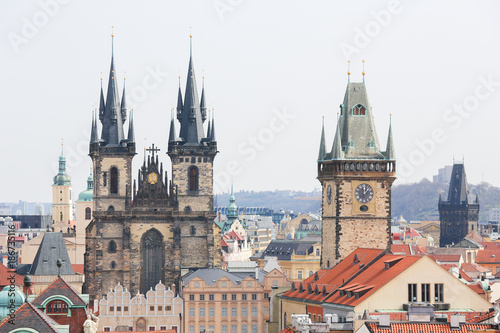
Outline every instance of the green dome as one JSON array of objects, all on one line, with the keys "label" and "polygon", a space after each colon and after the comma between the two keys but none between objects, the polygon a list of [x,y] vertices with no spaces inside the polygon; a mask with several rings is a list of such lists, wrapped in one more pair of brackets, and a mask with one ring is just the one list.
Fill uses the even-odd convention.
[{"label": "green dome", "polygon": [[61,154],[59,158],[59,172],[54,178],[54,184],[52,185],[71,185],[71,178],[66,172],[65,162],[65,158],[63,154]]},{"label": "green dome", "polygon": [[93,201],[93,177],[94,176],[90,175],[87,180],[87,189],[79,194],[77,202],[78,201]]},{"label": "green dome", "polygon": [[[8,307],[11,303],[11,299],[14,299],[15,309],[19,308],[23,304],[25,300],[25,295],[16,285],[13,291],[10,290],[10,285],[5,287],[0,293],[0,320],[4,318],[9,315],[9,307]],[[10,297],[9,295],[10,292]]]}]

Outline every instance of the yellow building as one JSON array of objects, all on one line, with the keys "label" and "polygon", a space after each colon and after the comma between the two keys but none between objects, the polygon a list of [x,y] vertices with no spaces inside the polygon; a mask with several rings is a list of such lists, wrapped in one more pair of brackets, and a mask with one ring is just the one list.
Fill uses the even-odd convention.
[{"label": "yellow building", "polygon": [[209,333],[228,333],[233,332],[264,333],[266,323],[269,319],[269,300],[273,287],[285,286],[291,284],[282,273],[275,269],[266,274],[261,270],[256,270],[252,273],[232,273],[219,269],[200,269],[182,278],[182,292],[184,303],[184,327],[183,332],[192,333],[205,331]]},{"label": "yellow building", "polygon": [[275,257],[281,267],[283,272],[287,278],[293,281],[301,281],[310,276],[320,268],[321,252],[321,241],[320,237],[307,237],[300,240],[272,240],[266,250],[252,257],[250,260],[257,261],[259,268],[263,269],[266,263],[271,257]]}]

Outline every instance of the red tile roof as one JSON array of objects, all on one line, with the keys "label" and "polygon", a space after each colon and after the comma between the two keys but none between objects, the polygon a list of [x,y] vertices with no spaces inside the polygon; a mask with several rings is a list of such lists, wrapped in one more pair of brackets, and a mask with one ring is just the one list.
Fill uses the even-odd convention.
[{"label": "red tile roof", "polygon": [[50,333],[58,333],[58,331],[55,327],[58,323],[54,320],[42,312],[30,303],[24,303],[15,311],[14,316],[14,326],[9,322],[10,318],[8,315],[0,324],[0,332],[9,332],[15,328],[30,328],[35,330],[39,332]]},{"label": "red tile roof", "polygon": [[225,235],[224,234],[224,238],[236,239],[236,240],[240,241],[244,240],[244,237],[237,233],[234,230],[229,233]]},{"label": "red tile roof", "polygon": [[35,298],[31,303],[35,306],[41,306],[46,299],[52,296],[57,295],[61,295],[66,297],[72,302],[74,306],[86,306],[87,304],[82,299],[79,295],[77,291],[63,280],[63,279],[59,277],[51,283],[48,287],[44,289],[42,293]]},{"label": "red tile roof", "polygon": [[498,250],[479,250],[478,253],[476,260],[476,263],[483,264],[500,264],[500,249]]},{"label": "red tile roof", "polygon": [[2,264],[0,264],[0,289],[6,286],[11,284],[10,279],[11,276],[14,275],[15,281],[15,285],[19,286],[21,290],[23,290],[24,282],[24,281],[23,277],[17,274],[12,270],[10,270],[5,266]]},{"label": "red tile roof", "polygon": [[480,295],[484,295],[485,293],[485,292],[479,283],[477,284],[472,284],[466,285]]},{"label": "red tile roof", "polygon": [[[331,269],[321,269],[306,279],[301,283],[295,283],[295,290],[291,289],[282,296],[290,298],[304,299],[315,302],[321,302],[333,291],[372,261],[385,250],[375,249],[358,248],[343,260]],[[303,291],[300,291],[300,285],[302,285]]]},{"label": "red tile roof", "polygon": [[495,329],[493,325],[489,324],[461,324],[459,329],[452,329],[449,323],[411,323],[405,322],[395,323],[391,323],[389,327],[379,327],[377,323],[373,323],[365,322],[366,325],[371,333],[394,333],[417,332],[427,333],[431,332],[448,333],[467,333],[471,330],[478,330]]},{"label": "red tile roof", "polygon": [[391,247],[391,252],[394,253],[404,253],[408,255],[412,254],[411,253],[410,245],[408,244],[392,244]]},{"label": "red tile roof", "polygon": [[482,244],[484,248],[484,250],[500,250],[500,243],[497,241],[493,242],[480,242],[481,246]]},{"label": "red tile roof", "polygon": [[446,255],[434,254],[435,259],[440,262],[459,262],[461,257],[461,255]]},{"label": "red tile roof", "polygon": [[84,274],[84,264],[72,264],[72,267],[75,273],[78,274]]},{"label": "red tile roof", "polygon": [[[424,259],[424,257],[414,256],[400,256],[389,254],[385,254],[384,256],[366,268],[362,273],[357,276],[345,286],[340,287],[336,292],[325,300],[325,303],[339,304],[353,307],[359,304],[386,284],[419,260]],[[346,290],[356,284],[359,284],[359,289]],[[345,292],[341,293],[338,291],[351,291],[351,296],[348,298]],[[355,298],[353,292],[360,292],[359,298]]]},{"label": "red tile roof", "polygon": [[487,272],[490,270],[477,263],[464,263],[461,265],[461,269],[466,272],[478,272],[480,273]]},{"label": "red tile roof", "polygon": [[461,269],[459,269],[459,273],[464,280],[468,282],[473,282],[474,280],[466,273]]},{"label": "red tile roof", "polygon": [[224,238],[223,238],[221,242],[221,247],[228,247],[228,245]]}]

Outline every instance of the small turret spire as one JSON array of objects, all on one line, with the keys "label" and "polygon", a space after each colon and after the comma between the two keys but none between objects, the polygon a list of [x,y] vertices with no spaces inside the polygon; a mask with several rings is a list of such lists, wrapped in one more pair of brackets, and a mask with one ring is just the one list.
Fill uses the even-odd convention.
[{"label": "small turret spire", "polygon": [[208,120],[209,118],[207,129],[207,138],[210,139],[211,135],[211,125],[210,110],[208,112]]},{"label": "small turret spire", "polygon": [[99,118],[102,122],[104,118],[105,106],[105,101],[103,92],[102,79],[102,71],[101,74],[101,80],[100,78],[101,86],[100,98],[99,113]]},{"label": "small turret spire", "polygon": [[95,112],[96,111],[92,110],[92,118],[91,123],[92,121],[91,130],[91,143],[93,143],[97,141],[96,136],[96,131],[97,133],[96,126],[95,116]]},{"label": "small turret spire", "polygon": [[129,124],[128,135],[128,141],[131,142],[135,142],[134,128],[133,123],[133,108],[130,112]]},{"label": "small turret spire", "polygon": [[339,160],[343,159],[343,153],[342,149],[341,140],[340,125],[339,127],[340,122],[338,120],[337,122],[337,126],[334,140],[332,148],[332,160]]},{"label": "small turret spire", "polygon": [[392,113],[390,116],[390,124],[389,129],[387,142],[385,156],[386,154],[386,159],[390,160],[394,160],[396,159],[392,132]]},{"label": "small turret spire", "polygon": [[211,142],[215,142],[216,141],[215,130],[214,112],[214,109],[212,109],[212,113],[211,128],[210,134],[211,134],[210,140]]},{"label": "small turret spire", "polygon": [[207,118],[207,110],[205,102],[205,92],[204,81],[205,77],[203,75],[202,87],[202,91],[200,104],[200,108],[202,116],[202,120],[204,123]]},{"label": "small turret spire", "polygon": [[171,114],[171,122],[170,127],[169,140],[169,144],[170,142],[174,142],[176,141],[175,124],[174,110],[172,107]]},{"label": "small turret spire", "polygon": [[178,78],[179,82],[178,96],[177,107],[177,119],[180,121],[182,118],[183,102],[181,89],[180,74]]},{"label": "small turret spire", "polygon": [[365,60],[362,60],[362,65],[363,69],[362,73],[363,79],[363,84],[365,81]]},{"label": "small turret spire", "polygon": [[323,115],[322,122],[322,131],[321,135],[319,152],[318,157],[318,161],[322,161],[324,159],[326,152],[325,134],[324,129],[324,117]]},{"label": "small turret spire", "polygon": [[124,81],[123,88],[121,104],[121,111],[122,119],[123,123],[125,123],[127,116],[127,112],[126,97],[125,84],[126,80],[124,76]]}]

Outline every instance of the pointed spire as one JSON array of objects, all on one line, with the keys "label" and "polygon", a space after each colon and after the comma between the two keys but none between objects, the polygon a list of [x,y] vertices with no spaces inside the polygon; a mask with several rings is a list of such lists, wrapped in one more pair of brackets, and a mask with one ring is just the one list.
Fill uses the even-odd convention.
[{"label": "pointed spire", "polygon": [[348,83],[350,83],[350,73],[351,75],[350,68],[350,60],[348,60],[348,72],[347,70],[348,78]]},{"label": "pointed spire", "polygon": [[207,110],[205,102],[205,91],[204,82],[204,78],[203,76],[202,91],[200,104],[200,108],[202,116],[202,120],[204,123],[207,118]]},{"label": "pointed spire", "polygon": [[98,141],[97,134],[97,125],[95,112],[93,109],[92,114],[92,119],[91,136],[91,143],[97,142]]},{"label": "pointed spire", "polygon": [[177,110],[177,118],[180,122],[182,119],[183,101],[182,96],[180,79],[180,75],[179,78],[179,86],[178,93]]},{"label": "pointed spire", "polygon": [[121,107],[121,111],[122,119],[123,123],[125,123],[127,116],[127,109],[126,100],[125,83],[126,79],[124,78],[123,90],[122,94]]},{"label": "pointed spire", "polygon": [[340,125],[339,127],[340,122],[338,119],[337,124],[337,126],[331,154],[333,160],[339,160],[343,159],[344,154],[342,150],[341,140]]},{"label": "pointed spire", "polygon": [[214,109],[212,109],[212,118],[211,122],[210,139],[211,142],[215,142],[216,141],[215,130],[214,112]]},{"label": "pointed spire", "polygon": [[324,117],[323,115],[322,124],[322,131],[321,135],[319,152],[318,157],[318,161],[322,161],[324,159],[326,152],[325,134],[324,129]]},{"label": "pointed spire", "polygon": [[108,85],[106,101],[102,118],[101,117],[102,127],[102,133],[101,138],[105,143],[105,145],[118,146],[124,139],[123,122],[124,122],[120,108],[120,103],[119,96],[116,73],[114,62],[114,56],[112,51],[111,62]]},{"label": "pointed spire", "polygon": [[211,125],[210,110],[209,111],[208,120],[209,118],[207,129],[207,136],[206,136],[209,140],[211,136]]},{"label": "pointed spire", "polygon": [[363,84],[365,81],[365,70],[364,68],[365,64],[365,60],[362,60],[363,71],[362,72],[363,80]]},{"label": "pointed spire", "polygon": [[172,109],[171,112],[171,121],[170,128],[169,139],[169,143],[177,141],[176,139],[175,124],[174,113],[174,109]]},{"label": "pointed spire", "polygon": [[[181,126],[180,131],[180,137],[185,144],[192,145],[201,145],[204,135],[203,122],[198,95],[196,80],[192,56],[192,50],[190,50],[190,57],[184,97],[184,102],[180,119]],[[191,35],[190,37],[190,43],[191,41]]]},{"label": "pointed spire", "polygon": [[[102,81],[102,77],[101,76],[100,82],[101,80],[101,88],[100,97],[99,114],[99,118],[102,122],[104,118],[105,106],[105,101],[103,91]],[[102,76],[102,72],[101,75]]]},{"label": "pointed spire", "polygon": [[135,142],[134,128],[133,123],[133,110],[131,110],[130,113],[129,123],[128,136],[128,141],[131,142]]},{"label": "pointed spire", "polygon": [[387,142],[385,156],[386,154],[386,159],[390,160],[394,160],[396,159],[392,132],[392,115],[390,115],[390,124],[389,129]]}]

